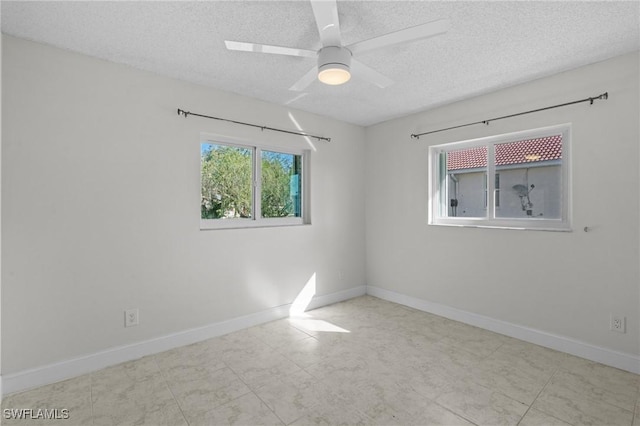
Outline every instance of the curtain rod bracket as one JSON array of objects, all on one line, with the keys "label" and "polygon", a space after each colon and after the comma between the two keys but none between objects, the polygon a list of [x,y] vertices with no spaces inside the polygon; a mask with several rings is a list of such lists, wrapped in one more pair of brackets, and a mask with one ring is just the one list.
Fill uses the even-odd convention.
[{"label": "curtain rod bracket", "polygon": [[593,105],[594,101],[597,100],[604,100],[608,99],[608,92],[606,92],[596,97],[593,97],[589,98],[590,102],[590,105]]}]

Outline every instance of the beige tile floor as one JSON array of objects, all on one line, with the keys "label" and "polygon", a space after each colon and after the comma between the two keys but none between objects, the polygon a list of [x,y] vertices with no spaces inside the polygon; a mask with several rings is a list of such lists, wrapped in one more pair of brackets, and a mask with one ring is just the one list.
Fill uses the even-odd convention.
[{"label": "beige tile floor", "polygon": [[[391,303],[369,296],[364,296],[309,312],[306,318],[280,320],[199,343],[118,365],[87,375],[6,397],[2,408],[68,408],[71,419],[53,421],[60,425],[201,425],[234,424],[257,425],[355,424],[406,425],[640,425],[640,376]],[[41,420],[25,421],[3,420],[3,424],[46,424]]]}]

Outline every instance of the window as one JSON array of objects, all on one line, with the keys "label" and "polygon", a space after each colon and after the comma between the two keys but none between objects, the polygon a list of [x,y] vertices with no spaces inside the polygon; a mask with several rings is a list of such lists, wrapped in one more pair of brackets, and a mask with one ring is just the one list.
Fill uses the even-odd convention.
[{"label": "window", "polygon": [[435,146],[429,149],[430,163],[429,224],[551,230],[570,230],[570,187],[569,158],[570,124]]},{"label": "window", "polygon": [[201,229],[232,228],[266,226],[293,225],[305,223],[306,206],[306,163],[308,155],[307,151],[296,151],[244,145],[217,139],[201,141]]},{"label": "window", "polygon": [[[496,209],[499,208],[500,204],[499,192],[500,184],[500,174],[496,172],[495,177],[495,184],[494,188],[495,200],[495,205]],[[487,180],[487,175],[485,172],[484,177],[484,207],[486,210],[487,206],[488,197],[487,193],[488,189]]]}]

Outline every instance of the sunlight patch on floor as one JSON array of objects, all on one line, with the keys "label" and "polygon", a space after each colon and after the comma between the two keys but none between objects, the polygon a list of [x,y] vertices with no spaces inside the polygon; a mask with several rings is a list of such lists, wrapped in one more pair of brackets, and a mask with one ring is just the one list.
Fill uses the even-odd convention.
[{"label": "sunlight patch on floor", "polygon": [[312,332],[332,332],[349,333],[349,331],[329,322],[323,320],[315,319],[310,315],[305,313],[308,308],[310,303],[316,292],[316,273],[313,273],[292,304],[289,312],[290,322],[293,326],[305,331]]},{"label": "sunlight patch on floor", "polygon": [[291,325],[304,331],[321,332],[328,332],[349,333],[350,331],[329,322],[322,320],[310,318],[307,319],[303,318],[292,318],[288,321],[290,321]]}]

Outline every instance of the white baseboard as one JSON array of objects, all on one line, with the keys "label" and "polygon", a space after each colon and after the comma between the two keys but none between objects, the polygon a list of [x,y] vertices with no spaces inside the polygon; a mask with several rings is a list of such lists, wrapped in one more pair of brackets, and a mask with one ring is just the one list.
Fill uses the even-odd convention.
[{"label": "white baseboard", "polygon": [[[366,294],[366,285],[355,287],[345,290],[321,296],[314,296],[307,308],[307,310],[310,310],[347,300],[357,297],[362,296]],[[291,305],[287,305],[288,307]],[[288,309],[287,312],[288,315]]]},{"label": "white baseboard", "polygon": [[367,294],[389,301],[488,330],[514,338],[546,347],[631,372],[640,374],[640,356],[624,353],[601,347],[596,346],[570,338],[515,324],[458,309],[373,286],[367,286]]},{"label": "white baseboard", "polygon": [[[137,343],[113,348],[96,353],[48,365],[2,376],[1,390],[5,395],[56,382],[96,371],[109,366],[143,357],[226,334],[271,321],[283,318],[288,316],[292,304],[287,304],[268,309],[263,311],[197,328],[184,331]],[[307,309],[313,309],[367,294],[365,285],[326,295],[313,297]]]}]

